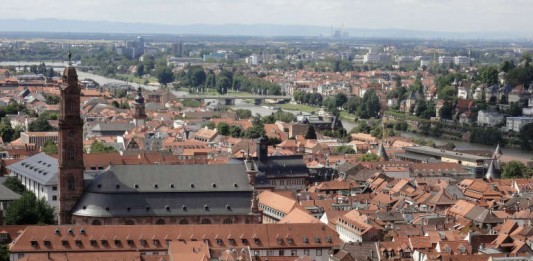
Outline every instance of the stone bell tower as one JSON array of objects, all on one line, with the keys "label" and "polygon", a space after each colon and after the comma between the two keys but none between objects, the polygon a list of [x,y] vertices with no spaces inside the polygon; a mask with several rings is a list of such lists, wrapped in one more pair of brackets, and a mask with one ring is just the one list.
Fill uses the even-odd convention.
[{"label": "stone bell tower", "polygon": [[59,131],[58,135],[59,146],[59,156],[58,160],[59,166],[58,186],[59,198],[59,203],[58,220],[59,224],[71,224],[71,211],[83,193],[83,178],[84,174],[83,151],[83,121],[80,115],[80,99],[81,89],[79,85],[76,70],[70,61],[71,54],[69,50],[69,64],[65,69],[63,75],[63,81],[60,87],[61,100],[60,105]]}]

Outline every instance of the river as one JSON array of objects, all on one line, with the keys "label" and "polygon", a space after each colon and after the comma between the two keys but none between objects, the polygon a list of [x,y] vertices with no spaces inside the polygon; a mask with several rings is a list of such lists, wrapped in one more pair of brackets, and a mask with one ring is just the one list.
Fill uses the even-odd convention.
[{"label": "river", "polygon": [[[409,132],[400,132],[400,136],[411,138],[420,138],[432,140],[438,145],[445,144],[452,141],[458,149],[485,150],[494,150],[496,147],[486,145],[469,143],[467,142],[431,137]],[[263,116],[269,115],[276,111],[269,108],[255,105],[251,103],[247,103],[242,100],[236,100],[235,105],[230,107],[237,109],[247,109],[251,111],[253,115],[259,114]],[[91,78],[100,84],[119,83],[126,84],[129,83],[121,80],[113,79],[89,73],[78,71],[78,75],[80,79]],[[503,150],[506,155],[528,159],[533,159],[533,152],[510,148],[504,148]],[[41,64],[38,62],[0,62],[0,66],[22,66],[26,65]],[[353,121],[343,120],[342,121],[344,128],[349,131],[357,125]],[[189,92],[177,91],[172,92],[178,97],[188,96]],[[141,84],[141,87],[150,90],[156,90],[158,87]],[[52,63],[56,66],[64,65],[64,62]],[[299,114],[299,111],[288,111],[295,114]],[[47,62],[46,64],[52,64]]]}]

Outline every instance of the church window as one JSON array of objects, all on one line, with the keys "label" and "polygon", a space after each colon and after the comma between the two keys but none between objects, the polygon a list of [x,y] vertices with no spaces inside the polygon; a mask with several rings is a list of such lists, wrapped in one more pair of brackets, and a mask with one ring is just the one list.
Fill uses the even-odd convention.
[{"label": "church window", "polygon": [[70,160],[74,160],[75,158],[75,148],[72,146],[70,146],[68,151],[69,155],[68,153],[68,159]]},{"label": "church window", "polygon": [[75,190],[75,178],[73,176],[69,176],[67,179],[67,186],[68,190]]}]

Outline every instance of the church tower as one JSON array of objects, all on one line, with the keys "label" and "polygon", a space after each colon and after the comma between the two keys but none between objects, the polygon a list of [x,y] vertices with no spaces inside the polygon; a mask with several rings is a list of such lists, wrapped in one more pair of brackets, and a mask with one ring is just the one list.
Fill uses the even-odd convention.
[{"label": "church tower", "polygon": [[136,127],[141,127],[145,125],[145,121],[147,117],[145,112],[145,108],[144,97],[142,96],[142,92],[141,87],[138,87],[137,94],[134,100],[134,111],[135,109],[133,120],[134,118],[134,123]]},{"label": "church tower", "polygon": [[59,174],[58,178],[59,192],[59,212],[58,220],[59,224],[71,224],[71,211],[75,206],[78,200],[82,196],[84,183],[83,179],[84,175],[83,150],[83,121],[80,116],[80,99],[81,89],[78,83],[78,79],[76,71],[70,61],[71,54],[69,53],[69,65],[65,69],[63,75],[63,82],[60,87],[61,100],[60,105],[59,132]]}]

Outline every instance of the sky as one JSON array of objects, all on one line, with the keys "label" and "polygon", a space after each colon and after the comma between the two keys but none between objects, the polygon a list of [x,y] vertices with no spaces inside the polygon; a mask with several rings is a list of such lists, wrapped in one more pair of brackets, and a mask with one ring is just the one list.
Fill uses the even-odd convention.
[{"label": "sky", "polygon": [[25,0],[23,5],[18,1],[1,0],[2,12],[2,19],[30,19],[47,18],[101,21],[166,24],[173,25],[204,24],[275,24],[333,26],[335,28],[353,28],[386,29],[390,28],[450,32],[495,32],[508,31],[529,33],[533,27],[533,20],[530,15],[533,10],[533,0],[51,0]]}]

